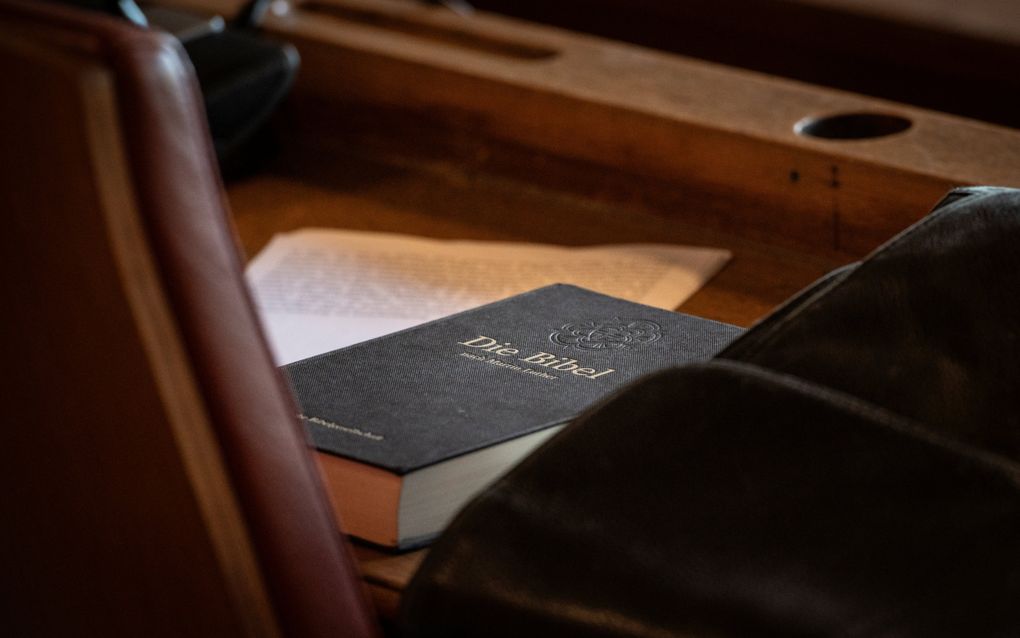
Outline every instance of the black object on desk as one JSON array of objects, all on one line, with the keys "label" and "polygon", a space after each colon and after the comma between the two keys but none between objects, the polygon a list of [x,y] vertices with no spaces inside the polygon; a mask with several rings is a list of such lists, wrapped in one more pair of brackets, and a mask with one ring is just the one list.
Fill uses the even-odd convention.
[{"label": "black object on desk", "polygon": [[212,140],[222,169],[227,174],[242,172],[259,161],[263,151],[252,142],[293,85],[300,63],[298,52],[292,45],[268,38],[257,29],[270,3],[260,0],[253,0],[245,5],[235,18],[228,21],[219,16],[208,17],[193,15],[180,10],[155,6],[142,8],[132,0],[61,0],[67,3],[119,16],[143,28],[163,28],[180,40],[194,66],[201,88]]},{"label": "black object on desk", "polygon": [[1020,635],[1020,297],[1020,190],[975,188],[953,191],[930,215],[861,262],[833,272],[736,340],[712,361],[686,366],[640,381],[563,431],[463,511],[431,551],[404,596],[405,619],[410,636],[812,636],[983,637]]}]

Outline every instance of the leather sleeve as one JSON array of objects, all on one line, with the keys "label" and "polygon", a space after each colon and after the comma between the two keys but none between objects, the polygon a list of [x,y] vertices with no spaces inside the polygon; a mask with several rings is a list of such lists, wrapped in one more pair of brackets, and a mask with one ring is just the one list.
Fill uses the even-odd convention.
[{"label": "leather sleeve", "polygon": [[404,620],[411,636],[895,636],[899,637],[1014,636],[1020,632],[1020,423],[1018,327],[1020,323],[1020,190],[974,189],[953,192],[934,213],[868,257],[821,280],[740,338],[713,361],[646,378],[571,425],[471,504],[437,543],[404,596]]}]

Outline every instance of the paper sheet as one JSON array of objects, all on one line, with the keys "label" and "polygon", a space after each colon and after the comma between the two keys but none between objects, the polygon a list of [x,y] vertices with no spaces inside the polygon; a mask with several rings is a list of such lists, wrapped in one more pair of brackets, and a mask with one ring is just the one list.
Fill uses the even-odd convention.
[{"label": "paper sheet", "polygon": [[607,245],[592,247],[564,247],[528,243],[437,240],[394,234],[311,228],[275,236],[248,266],[247,276],[278,366],[552,283],[568,283],[656,307],[673,309],[690,296],[725,264],[730,255],[725,250],[652,244]]}]

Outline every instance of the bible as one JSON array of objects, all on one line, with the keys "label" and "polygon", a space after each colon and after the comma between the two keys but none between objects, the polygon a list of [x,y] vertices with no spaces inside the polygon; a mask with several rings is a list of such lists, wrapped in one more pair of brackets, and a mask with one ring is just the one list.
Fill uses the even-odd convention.
[{"label": "bible", "polygon": [[355,345],[299,361],[283,368],[293,388],[303,420],[319,453],[319,463],[339,518],[350,535],[380,546],[401,549],[419,547],[435,537],[469,499],[589,407],[644,374],[711,357],[741,332],[734,326],[638,304],[559,283]]}]

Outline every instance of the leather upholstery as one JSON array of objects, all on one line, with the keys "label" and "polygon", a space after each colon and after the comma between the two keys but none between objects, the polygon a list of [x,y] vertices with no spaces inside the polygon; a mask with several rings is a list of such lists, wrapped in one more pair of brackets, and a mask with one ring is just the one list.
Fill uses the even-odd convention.
[{"label": "leather upholstery", "polygon": [[[239,252],[233,236],[193,72],[178,43],[167,35],[135,28],[119,20],[48,3],[1,0],[0,19],[34,50],[52,50],[112,72],[135,203],[181,338],[186,356],[216,437],[269,594],[270,605],[284,636],[368,636],[377,632],[359,576],[327,502],[304,433],[295,419],[296,411],[269,354],[245,286]],[[37,100],[48,96],[24,94],[9,86],[4,89],[4,100]],[[104,583],[110,598],[116,596],[115,588],[132,588],[132,582]],[[40,343],[29,356],[60,357]],[[59,612],[64,591],[47,592]],[[67,231],[102,238],[103,229]],[[167,582],[165,596],[172,598],[179,583]],[[53,289],[50,303],[57,303],[61,291]],[[131,520],[124,520],[124,533],[130,536]],[[47,181],[48,175],[33,175],[31,179]],[[53,167],[65,161],[56,155]],[[46,149],[58,155],[62,148]]]},{"label": "leather upholstery", "polygon": [[797,303],[789,316],[770,318],[749,337],[733,343],[721,356],[804,378],[883,406],[939,432],[1020,461],[1020,411],[1015,410],[1016,366],[1020,353],[1015,327],[1020,325],[1020,305],[1016,300],[1020,255],[1016,252],[1017,192],[1006,189],[974,188],[954,190],[928,217],[886,245],[864,263],[846,271]]}]

